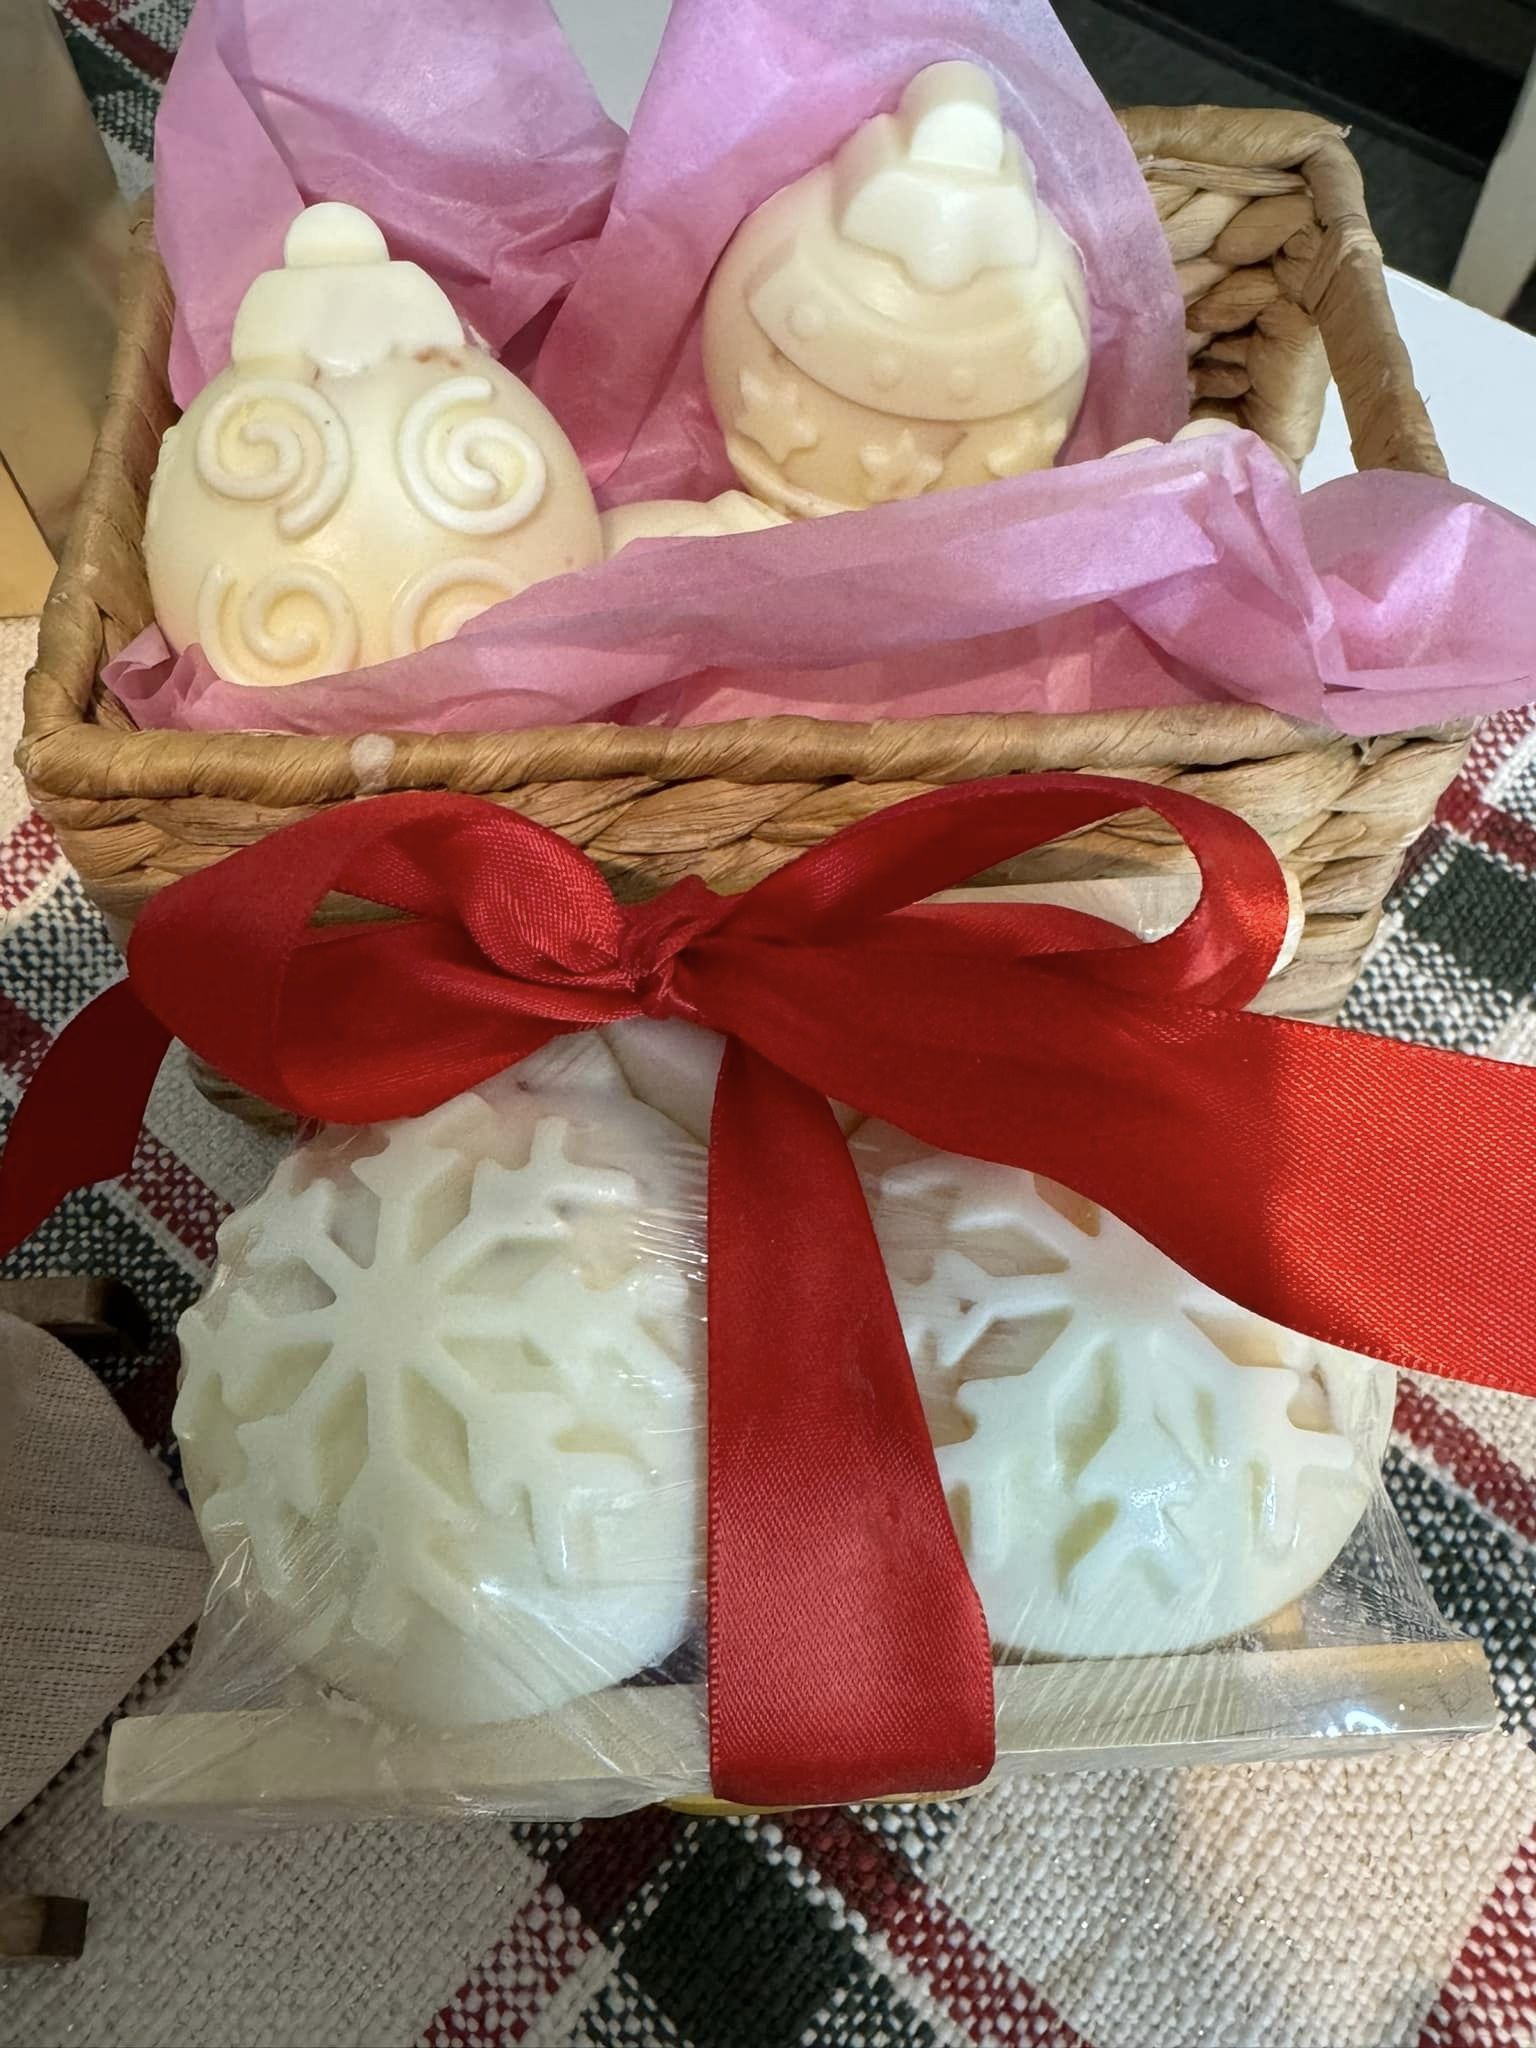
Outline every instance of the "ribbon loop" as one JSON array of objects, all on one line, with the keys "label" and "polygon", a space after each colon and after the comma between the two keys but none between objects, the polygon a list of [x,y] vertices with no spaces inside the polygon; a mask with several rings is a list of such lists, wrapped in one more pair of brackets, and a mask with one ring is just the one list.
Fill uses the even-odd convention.
[{"label": "ribbon loop", "polygon": [[[1209,1001],[1242,1004],[1263,984],[1283,944],[1289,911],[1283,872],[1263,838],[1241,818],[1181,793],[1104,776],[1059,773],[964,784],[934,791],[864,818],[759,883],[745,900],[737,928],[760,939],[780,931],[795,943],[846,943],[874,921],[1129,809],[1146,808],[1171,825],[1195,859],[1203,885],[1195,908],[1176,931],[1144,947],[1112,941],[1092,971],[1115,985],[1178,989]],[[994,920],[989,948],[996,951],[999,932],[1009,932],[1019,950],[1030,951],[1028,915],[1000,905],[1001,926]]]}]

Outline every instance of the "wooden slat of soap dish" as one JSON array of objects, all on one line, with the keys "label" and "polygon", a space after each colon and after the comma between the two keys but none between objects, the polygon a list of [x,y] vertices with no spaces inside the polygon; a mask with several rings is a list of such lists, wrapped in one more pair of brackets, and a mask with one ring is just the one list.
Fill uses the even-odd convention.
[{"label": "wooden slat of soap dish", "polygon": [[88,1907],[84,1900],[50,1895],[0,1895],[0,1968],[22,1964],[75,1959],[83,1953]]},{"label": "wooden slat of soap dish", "polygon": [[[733,1810],[698,1796],[707,1774],[703,1686],[610,1688],[538,1719],[461,1731],[423,1730],[392,1734],[355,1707],[175,1714],[122,1720],[111,1733],[104,1796],[108,1808],[143,1816],[185,1819],[230,1814],[357,1817],[484,1807],[537,1817],[564,1796],[569,1808],[613,1797],[621,1782],[635,1787],[635,1802],[664,1797],[698,1811]],[[1482,1649],[1473,1642],[1224,1650],[1134,1660],[1015,1665],[997,1668],[999,1775],[1335,1756],[1377,1746],[1389,1736],[1446,1736],[1484,1731],[1496,1724],[1496,1706]]]},{"label": "wooden slat of soap dish", "polygon": [[150,1335],[150,1322],[142,1305],[124,1283],[117,1279],[69,1275],[30,1277],[0,1281],[0,1311],[41,1329],[81,1354],[106,1348],[139,1350]]}]

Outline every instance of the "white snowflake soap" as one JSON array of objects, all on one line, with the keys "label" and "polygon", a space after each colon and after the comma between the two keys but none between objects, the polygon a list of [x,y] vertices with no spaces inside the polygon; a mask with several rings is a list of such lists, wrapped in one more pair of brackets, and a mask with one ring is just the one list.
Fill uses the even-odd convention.
[{"label": "white snowflake soap", "polygon": [[701,1618],[703,1570],[703,1151],[669,1119],[635,1100],[601,1040],[567,1040],[425,1116],[355,1131],[326,1129],[291,1153],[263,1195],[224,1224],[211,1290],[182,1320],[183,1376],[174,1418],[190,1495],[214,1563],[253,1605],[256,1635],[347,1697],[395,1718],[444,1728],[529,1717],[663,1662]]},{"label": "white snowflake soap", "polygon": [[974,64],[947,62],[924,69],[907,87],[896,111],[864,123],[831,159],[773,196],[741,225],[717,267],[706,297],[702,346],[708,387],[733,468],[748,492],[792,515],[820,515],[1049,467],[1074,423],[1087,378],[1089,311],[1081,260],[1064,230],[1036,196],[1031,164],[1001,119],[994,82]]},{"label": "white snowflake soap", "polygon": [[996,1644],[1004,1651],[1079,1658],[1181,1651],[1249,1629],[1285,1607],[1320,1579],[1348,1540],[1370,1501],[1391,1421],[1395,1377],[1389,1368],[1282,1330],[1211,1292],[1107,1212],[1027,1173],[934,1151],[884,1125],[868,1123],[855,1144],[934,1439],[942,1483]]},{"label": "white snowflake soap", "polygon": [[243,685],[287,685],[408,654],[448,637],[479,612],[540,580],[602,560],[598,513],[577,456],[557,423],[529,389],[468,338],[445,293],[415,264],[391,260],[377,225],[354,208],[327,202],[302,211],[287,233],[283,268],[255,278],[233,326],[230,367],[204,389],[164,437],[146,511],[145,560],[158,625],[177,652],[195,643],[224,680]]}]

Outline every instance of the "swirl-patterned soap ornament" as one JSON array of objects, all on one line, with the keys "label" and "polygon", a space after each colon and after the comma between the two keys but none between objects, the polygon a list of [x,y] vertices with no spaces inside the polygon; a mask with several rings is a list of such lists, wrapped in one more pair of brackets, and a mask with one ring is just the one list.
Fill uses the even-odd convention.
[{"label": "swirl-patterned soap ornament", "polygon": [[353,207],[325,202],[302,211],[287,232],[283,268],[255,278],[234,322],[230,367],[208,385],[164,438],[146,512],[145,557],[158,623],[174,650],[197,645],[225,681],[254,686],[288,685],[409,654],[448,637],[479,612],[541,580],[603,559],[596,505],[574,450],[552,416],[523,384],[469,339],[443,290],[415,264],[391,260],[377,224]]}]

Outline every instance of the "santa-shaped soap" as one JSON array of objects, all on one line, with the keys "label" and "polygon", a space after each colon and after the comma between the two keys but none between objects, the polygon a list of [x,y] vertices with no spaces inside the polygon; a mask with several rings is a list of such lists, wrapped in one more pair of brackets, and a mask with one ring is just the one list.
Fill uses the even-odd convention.
[{"label": "santa-shaped soap", "polygon": [[738,230],[715,271],[706,300],[702,344],[709,391],[733,467],[747,491],[793,515],[819,515],[1049,467],[1074,423],[1087,379],[1089,314],[1082,264],[1073,243],[1035,192],[1031,162],[1002,122],[992,78],[970,63],[946,62],[921,71],[903,93],[896,111],[865,122],[834,156],[760,206]]},{"label": "santa-shaped soap", "polygon": [[557,423],[529,389],[468,338],[444,291],[415,264],[391,260],[377,224],[353,207],[326,202],[304,210],[288,229],[282,269],[258,275],[243,300],[232,333],[231,362],[165,435],[146,513],[145,559],[157,621],[175,651],[198,644],[214,670],[232,684],[292,684],[409,654],[449,636],[475,614],[541,580],[603,559],[597,510],[576,454]]}]

